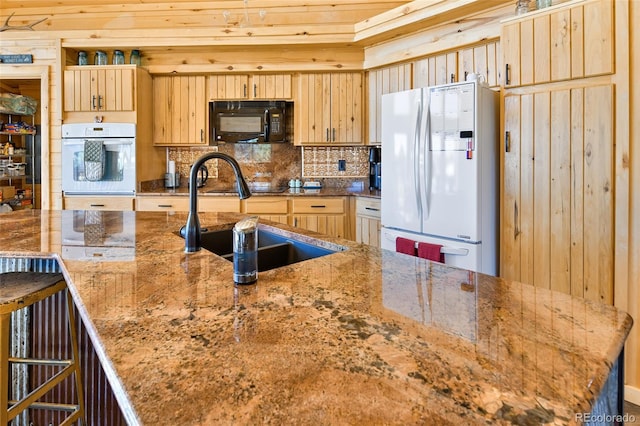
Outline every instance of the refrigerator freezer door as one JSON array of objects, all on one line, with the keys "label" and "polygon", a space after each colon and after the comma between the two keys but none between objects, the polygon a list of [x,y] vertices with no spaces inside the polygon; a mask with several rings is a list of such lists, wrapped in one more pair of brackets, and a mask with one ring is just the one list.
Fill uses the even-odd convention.
[{"label": "refrigerator freezer door", "polygon": [[489,257],[483,259],[482,245],[436,238],[430,236],[394,230],[383,227],[381,231],[382,248],[388,250],[395,251],[395,242],[397,237],[401,237],[411,239],[417,242],[425,242],[435,244],[442,245],[442,251],[445,255],[445,264],[449,266],[453,266],[477,272],[480,272],[496,276],[496,267],[494,259]]},{"label": "refrigerator freezer door", "polygon": [[382,172],[383,180],[381,200],[382,206],[381,221],[384,226],[420,232],[423,209],[420,198],[420,193],[425,184],[419,175],[419,170],[424,167],[424,161],[420,151],[421,147],[420,141],[425,138],[420,126],[426,121],[427,112],[423,104],[424,89],[415,89],[396,93],[382,95],[382,159]]},{"label": "refrigerator freezer door", "polygon": [[476,151],[477,132],[475,130],[475,112],[476,108],[475,83],[465,83],[431,88],[428,144],[426,156],[427,160],[424,171],[430,192],[425,194],[429,210],[423,215],[422,233],[442,237],[472,242],[481,242],[480,228],[479,193],[479,166],[480,156]]}]

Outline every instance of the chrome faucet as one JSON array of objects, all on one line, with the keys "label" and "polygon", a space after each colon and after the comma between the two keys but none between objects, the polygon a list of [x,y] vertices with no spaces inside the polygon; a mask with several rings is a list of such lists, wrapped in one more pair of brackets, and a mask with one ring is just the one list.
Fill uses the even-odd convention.
[{"label": "chrome faucet", "polygon": [[207,160],[215,158],[222,159],[231,165],[235,174],[238,193],[241,199],[245,199],[251,196],[250,190],[243,176],[239,165],[235,159],[229,155],[217,152],[210,152],[198,158],[191,168],[189,176],[189,212],[186,224],[180,231],[185,240],[185,252],[195,252],[201,250],[201,229],[197,209],[197,184],[198,170]]}]

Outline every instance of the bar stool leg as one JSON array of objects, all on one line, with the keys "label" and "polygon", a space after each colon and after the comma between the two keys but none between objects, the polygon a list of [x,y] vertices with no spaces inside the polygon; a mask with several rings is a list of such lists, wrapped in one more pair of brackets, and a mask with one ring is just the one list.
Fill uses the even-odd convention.
[{"label": "bar stool leg", "polygon": [[73,361],[75,366],[74,371],[77,399],[78,397],[78,406],[79,408],[77,417],[79,425],[85,425],[84,418],[85,414],[84,407],[84,398],[83,385],[82,381],[78,345],[78,339],[76,327],[76,323],[74,310],[74,306],[70,292],[69,293],[68,288],[65,292],[67,301],[68,321],[72,350]]},{"label": "bar stool leg", "polygon": [[6,425],[8,422],[8,409],[9,405],[8,401],[9,393],[9,370],[8,366],[9,350],[10,317],[10,313],[6,314],[0,314],[0,406],[0,425]]}]

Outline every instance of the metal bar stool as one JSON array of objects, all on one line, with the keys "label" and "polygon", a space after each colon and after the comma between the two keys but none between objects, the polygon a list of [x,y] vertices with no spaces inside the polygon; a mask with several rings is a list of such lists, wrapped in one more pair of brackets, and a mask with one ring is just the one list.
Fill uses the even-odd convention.
[{"label": "metal bar stool", "polygon": [[[73,302],[68,292],[66,283],[60,273],[11,272],[0,274],[0,425],[6,425],[24,411],[28,409],[43,409],[70,412],[60,425],[69,425],[76,421],[83,422],[84,414],[84,398],[80,372],[78,349]],[[68,324],[70,333],[72,350],[72,359],[44,359],[18,358],[10,356],[10,321],[12,313],[49,297],[60,291],[66,291]],[[48,379],[19,400],[10,399],[9,383],[10,377],[9,371],[11,364],[17,364],[37,366],[55,366],[56,370]],[[42,397],[72,374],[75,374],[75,382],[78,404],[38,402]]]}]

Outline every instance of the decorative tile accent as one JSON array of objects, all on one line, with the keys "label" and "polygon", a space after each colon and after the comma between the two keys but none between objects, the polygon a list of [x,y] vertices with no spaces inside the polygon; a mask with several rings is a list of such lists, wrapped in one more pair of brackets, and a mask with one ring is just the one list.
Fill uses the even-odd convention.
[{"label": "decorative tile accent", "polygon": [[[369,147],[303,147],[302,154],[302,175],[306,178],[310,177],[315,178],[335,177],[342,178],[359,178],[368,177],[369,169],[368,157],[369,153]],[[345,160],[345,170],[340,172],[339,168],[339,160]]]}]

